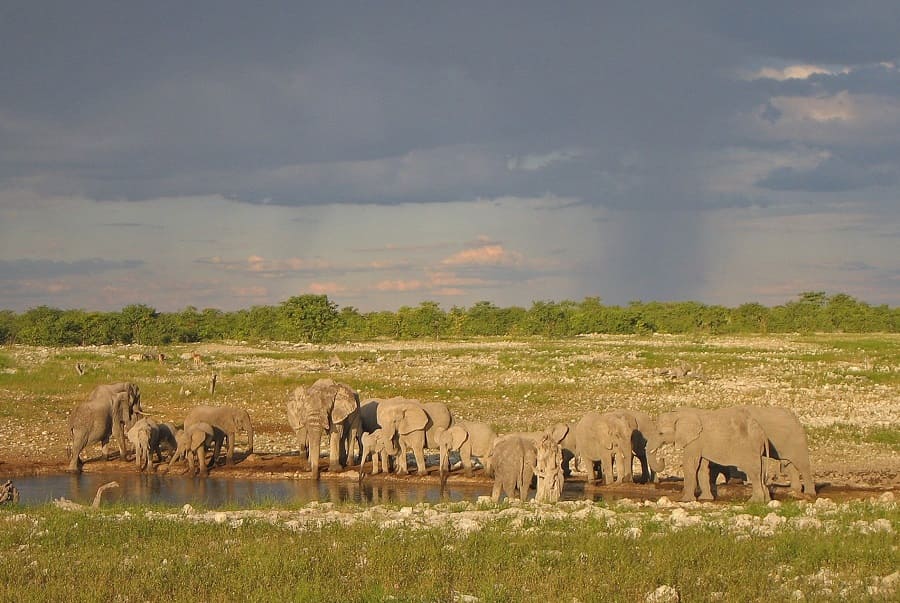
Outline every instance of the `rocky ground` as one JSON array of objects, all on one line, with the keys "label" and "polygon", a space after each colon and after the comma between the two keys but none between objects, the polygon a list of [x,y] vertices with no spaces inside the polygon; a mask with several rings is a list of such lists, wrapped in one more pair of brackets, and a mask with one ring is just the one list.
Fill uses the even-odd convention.
[{"label": "rocky ground", "polygon": [[[199,403],[242,405],[250,410],[256,428],[255,453],[234,467],[215,469],[217,476],[303,478],[283,409],[291,386],[328,375],[358,388],[362,399],[402,395],[446,402],[457,417],[490,422],[500,431],[540,429],[555,422],[575,420],[588,410],[616,407],[636,408],[656,413],[680,406],[713,408],[735,404],[765,404],[792,407],[808,430],[815,478],[823,494],[857,491],[866,497],[871,491],[900,489],[900,456],[895,438],[900,428],[900,358],[895,353],[900,337],[883,335],[880,348],[841,339],[792,336],[695,339],[669,336],[635,337],[599,336],[560,341],[386,342],[324,346],[277,343],[255,346],[237,343],[166,348],[164,363],[129,360],[137,352],[159,352],[137,346],[63,349],[16,346],[0,351],[10,359],[0,378],[0,477],[62,471],[67,457],[66,415],[95,383],[132,379],[142,387],[145,408],[160,419],[178,422],[187,409]],[[88,462],[85,471],[120,471],[129,467],[124,462]],[[665,479],[678,481],[678,456],[669,450]],[[624,495],[650,499],[660,495],[652,486],[641,486],[639,492]],[[215,395],[208,392],[212,374],[218,375]],[[340,476],[323,475],[325,479],[354,479],[355,472]],[[72,368],[78,359],[86,373],[79,377]],[[436,475],[416,477],[386,479],[438,480]],[[888,439],[871,437],[879,429]],[[100,450],[93,446],[88,455],[96,457]],[[203,364],[190,359],[196,352]]]}]

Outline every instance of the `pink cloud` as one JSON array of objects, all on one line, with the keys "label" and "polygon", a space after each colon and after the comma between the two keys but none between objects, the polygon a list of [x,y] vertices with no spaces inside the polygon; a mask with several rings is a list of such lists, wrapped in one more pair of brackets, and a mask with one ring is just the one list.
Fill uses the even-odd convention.
[{"label": "pink cloud", "polygon": [[377,283],[374,287],[376,290],[384,292],[407,292],[420,290],[424,288],[424,284],[418,280],[385,280]]},{"label": "pink cloud", "polygon": [[335,282],[314,282],[309,284],[309,292],[320,295],[337,294],[343,293],[347,291],[347,287]]},{"label": "pink cloud", "polygon": [[500,244],[492,243],[464,250],[450,256],[440,262],[444,265],[454,266],[463,265],[514,265],[521,264],[524,258],[520,253],[508,251]]}]

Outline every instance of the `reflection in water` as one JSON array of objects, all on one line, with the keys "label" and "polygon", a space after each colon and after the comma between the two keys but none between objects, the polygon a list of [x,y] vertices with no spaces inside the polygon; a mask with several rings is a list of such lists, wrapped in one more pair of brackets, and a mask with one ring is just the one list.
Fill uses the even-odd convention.
[{"label": "reflection in water", "polygon": [[423,502],[474,500],[479,496],[490,494],[490,485],[449,486],[443,498],[437,485],[432,483],[384,482],[367,479],[361,484],[351,480],[274,480],[174,477],[133,473],[83,473],[79,475],[66,474],[19,477],[13,480],[20,493],[20,504],[31,505],[46,503],[58,498],[66,498],[82,504],[91,504],[99,486],[111,481],[117,481],[121,487],[108,490],[103,495],[103,502],[153,503],[179,506],[187,503],[213,508],[229,505],[244,505],[263,502],[282,503],[303,503],[313,501],[413,504]]}]

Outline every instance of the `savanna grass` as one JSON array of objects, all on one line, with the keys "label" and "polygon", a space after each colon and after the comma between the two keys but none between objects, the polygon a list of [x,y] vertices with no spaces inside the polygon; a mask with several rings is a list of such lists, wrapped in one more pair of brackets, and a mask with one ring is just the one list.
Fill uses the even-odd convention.
[{"label": "savanna grass", "polygon": [[[464,593],[485,601],[638,601],[664,583],[678,590],[682,600],[758,601],[788,598],[795,588],[820,601],[862,599],[872,578],[892,574],[900,563],[897,545],[898,512],[859,504],[839,521],[842,526],[888,514],[895,531],[868,534],[844,527],[825,534],[804,530],[783,530],[770,537],[740,538],[710,523],[674,531],[662,528],[651,515],[638,515],[634,521],[644,534],[635,540],[602,519],[533,521],[517,526],[502,520],[467,535],[434,529],[328,524],[299,533],[264,521],[248,520],[239,526],[153,518],[138,508],[114,508],[98,513],[71,513],[48,507],[0,511],[0,598],[25,601],[157,600],[340,601],[448,601]],[[808,580],[823,569],[851,589],[842,597],[838,589],[827,591]]]}]

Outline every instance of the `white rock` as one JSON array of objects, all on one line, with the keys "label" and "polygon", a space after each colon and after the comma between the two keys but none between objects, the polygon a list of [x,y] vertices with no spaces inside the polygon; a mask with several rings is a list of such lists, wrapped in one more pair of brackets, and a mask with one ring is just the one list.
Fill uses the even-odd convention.
[{"label": "white rock", "polygon": [[674,587],[667,585],[661,585],[654,591],[646,595],[645,600],[648,603],[676,603],[680,602],[680,595]]}]

